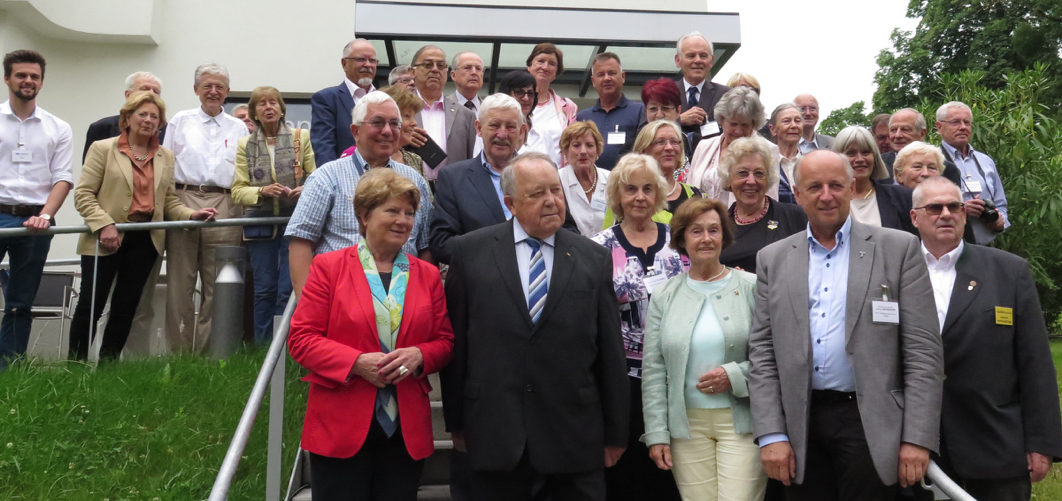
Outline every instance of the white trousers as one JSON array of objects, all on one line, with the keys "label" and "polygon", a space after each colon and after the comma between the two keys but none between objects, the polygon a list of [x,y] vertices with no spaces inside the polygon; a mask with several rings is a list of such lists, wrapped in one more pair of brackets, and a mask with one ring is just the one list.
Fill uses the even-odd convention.
[{"label": "white trousers", "polygon": [[687,410],[691,439],[672,439],[671,446],[674,476],[683,501],[711,501],[718,500],[741,501],[758,501],[763,499],[766,488],[767,477],[762,468],[760,457],[760,449],[754,442],[751,434],[735,434],[731,408],[709,409],[691,409]]}]

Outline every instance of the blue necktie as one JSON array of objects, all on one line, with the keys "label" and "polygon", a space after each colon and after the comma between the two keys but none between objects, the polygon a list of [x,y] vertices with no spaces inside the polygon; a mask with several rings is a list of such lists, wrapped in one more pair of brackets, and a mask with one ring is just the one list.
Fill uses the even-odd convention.
[{"label": "blue necktie", "polygon": [[697,87],[691,86],[688,91],[688,103],[687,110],[699,104],[699,93]]},{"label": "blue necktie", "polygon": [[541,250],[542,242],[536,238],[529,238],[524,241],[531,247],[532,251],[529,268],[528,307],[533,322],[537,323],[541,315],[546,299],[548,288],[548,283],[546,275],[546,266],[543,254]]}]

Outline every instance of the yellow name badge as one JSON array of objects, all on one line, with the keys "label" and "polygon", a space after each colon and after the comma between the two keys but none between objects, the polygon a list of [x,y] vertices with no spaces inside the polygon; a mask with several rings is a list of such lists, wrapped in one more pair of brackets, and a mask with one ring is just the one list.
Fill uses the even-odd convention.
[{"label": "yellow name badge", "polygon": [[997,325],[1013,326],[1013,308],[1001,307],[997,306],[995,309],[995,321]]}]

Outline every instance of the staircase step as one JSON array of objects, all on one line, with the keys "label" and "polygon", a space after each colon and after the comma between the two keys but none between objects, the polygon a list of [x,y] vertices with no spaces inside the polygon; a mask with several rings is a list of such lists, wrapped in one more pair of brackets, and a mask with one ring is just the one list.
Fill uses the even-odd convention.
[{"label": "staircase step", "polygon": [[[448,485],[424,485],[419,488],[417,497],[418,501],[451,501],[450,489]],[[312,493],[310,487],[301,491],[292,497],[290,501],[312,501]]]}]

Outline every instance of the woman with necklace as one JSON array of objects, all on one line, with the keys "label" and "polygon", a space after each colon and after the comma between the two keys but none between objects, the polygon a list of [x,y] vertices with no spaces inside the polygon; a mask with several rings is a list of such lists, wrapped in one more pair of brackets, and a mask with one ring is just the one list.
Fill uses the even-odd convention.
[{"label": "woman with necklace", "polygon": [[[291,216],[301,194],[306,177],[315,170],[315,161],[308,129],[290,129],[285,122],[286,106],[279,91],[275,87],[261,86],[253,90],[248,104],[251,118],[258,126],[256,131],[239,140],[232,192],[234,202],[245,207],[245,217]],[[244,239],[248,250],[254,283],[254,332],[256,344],[266,344],[272,339],[274,315],[282,315],[292,291],[288,253],[288,239],[284,238],[285,225],[275,226],[244,226]]]},{"label": "woman with necklace", "polygon": [[756,273],[756,254],[767,245],[806,229],[807,219],[803,209],[797,205],[780,203],[768,196],[766,187],[777,184],[779,169],[765,140],[758,138],[741,138],[732,143],[723,157],[717,173],[719,178],[718,182],[727,191],[733,194],[735,201],[727,212],[727,218],[735,224],[735,236],[733,244],[722,251],[720,259],[723,264],[752,273]]},{"label": "woman with necklace", "polygon": [[645,332],[642,386],[645,432],[642,439],[649,448],[652,460],[661,471],[672,471],[683,501],[714,501],[718,499],[760,500],[764,497],[767,477],[760,464],[760,451],[752,436],[752,422],[747,379],[749,369],[748,342],[755,305],[756,275],[730,268],[720,262],[720,254],[733,240],[733,231],[722,203],[712,198],[686,201],[672,219],[670,246],[690,260],[689,272],[676,276],[657,289],[650,302]]},{"label": "woman with necklace", "polygon": [[172,151],[161,146],[156,133],[165,120],[165,105],[160,97],[148,90],[131,94],[119,114],[120,136],[94,142],[89,148],[74,197],[75,206],[93,233],[80,235],[77,251],[82,257],[82,277],[80,295],[70,330],[70,357],[79,360],[87,360],[90,326],[97,323],[114,285],[111,308],[99,354],[101,359],[117,359],[123,350],[145,284],[165,247],[166,230],[118,232],[115,223],[194,219],[208,221],[218,215],[215,208],[193,210],[181,203],[176,194],[173,175],[175,158]]},{"label": "woman with necklace", "polygon": [[631,382],[630,431],[627,450],[617,464],[605,471],[607,500],[678,500],[678,493],[671,473],[657,469],[649,459],[648,450],[639,440],[643,432],[641,404],[642,341],[649,301],[655,288],[685,270],[686,266],[679,254],[668,245],[670,233],[667,225],[653,221],[652,217],[665,207],[664,195],[667,184],[652,158],[646,155],[628,154],[621,158],[610,174],[607,189],[609,204],[621,222],[595,235],[593,240],[610,251],[613,267],[613,284],[620,307],[621,329],[627,354],[628,372]]},{"label": "woman with necklace", "polygon": [[787,204],[796,204],[793,188],[794,184],[794,168],[802,156],[799,150],[799,141],[803,133],[802,114],[798,106],[791,102],[782,104],[775,108],[771,115],[768,126],[775,139],[778,150],[777,160],[779,164],[779,171],[780,179],[778,187],[778,201]]},{"label": "woman with necklace", "polygon": [[567,207],[576,223],[580,233],[587,238],[592,237],[601,231],[607,205],[606,186],[610,171],[596,167],[596,162],[603,150],[603,139],[595,123],[591,121],[579,121],[568,127],[561,136],[561,149],[568,165],[558,170],[567,203]]},{"label": "woman with necklace", "polygon": [[913,190],[901,185],[893,184],[877,147],[876,141],[868,130],[859,126],[851,126],[844,129],[837,135],[832,150],[848,158],[853,170],[855,189],[850,206],[853,219],[868,225],[895,229],[919,235],[911,220],[912,196]]}]

